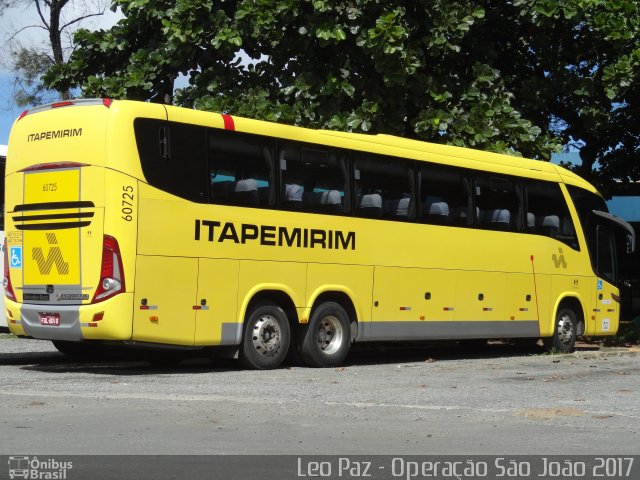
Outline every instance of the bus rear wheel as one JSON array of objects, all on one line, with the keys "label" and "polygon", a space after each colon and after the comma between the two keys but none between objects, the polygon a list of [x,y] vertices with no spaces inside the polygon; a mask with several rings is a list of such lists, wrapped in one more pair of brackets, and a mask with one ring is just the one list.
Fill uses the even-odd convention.
[{"label": "bus rear wheel", "polygon": [[345,359],[349,351],[351,338],[349,316],[340,304],[333,302],[326,302],[319,305],[312,314],[300,344],[300,354],[305,364],[314,367],[334,367],[340,365]]},{"label": "bus rear wheel", "polygon": [[573,351],[577,337],[578,327],[576,314],[571,308],[565,307],[560,307],[556,315],[554,331],[552,336],[544,339],[545,346],[548,351],[554,353],[569,353]]},{"label": "bus rear wheel", "polygon": [[261,303],[251,309],[246,319],[240,354],[241,363],[246,367],[258,369],[273,369],[278,367],[286,357],[290,342],[290,328],[288,319],[282,308],[273,303]]}]

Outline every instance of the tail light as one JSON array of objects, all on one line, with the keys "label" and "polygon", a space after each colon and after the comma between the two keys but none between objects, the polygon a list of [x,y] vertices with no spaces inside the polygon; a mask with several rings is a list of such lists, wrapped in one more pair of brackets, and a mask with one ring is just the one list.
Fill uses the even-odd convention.
[{"label": "tail light", "polygon": [[103,240],[103,246],[101,270],[99,285],[93,299],[92,303],[96,303],[107,299],[117,294],[125,291],[125,282],[121,256],[117,240],[109,235],[104,235]]},{"label": "tail light", "polygon": [[10,277],[10,268],[8,252],[6,239],[5,238],[3,247],[4,255],[4,278],[3,283],[5,290],[5,296],[11,300],[16,300],[15,294],[13,289]]}]

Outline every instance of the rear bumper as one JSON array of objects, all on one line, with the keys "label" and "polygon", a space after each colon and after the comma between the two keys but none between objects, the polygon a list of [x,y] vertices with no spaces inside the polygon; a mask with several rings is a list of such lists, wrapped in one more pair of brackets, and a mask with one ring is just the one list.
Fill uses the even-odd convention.
[{"label": "rear bumper", "polygon": [[[54,340],[77,341],[93,339],[98,340],[131,340],[132,328],[132,308],[133,294],[123,293],[98,304],[81,305],[22,304],[6,300],[9,330],[16,335],[24,335],[39,339]],[[40,320],[43,313],[58,313],[60,318],[60,324],[55,326],[49,325],[42,325]]]}]

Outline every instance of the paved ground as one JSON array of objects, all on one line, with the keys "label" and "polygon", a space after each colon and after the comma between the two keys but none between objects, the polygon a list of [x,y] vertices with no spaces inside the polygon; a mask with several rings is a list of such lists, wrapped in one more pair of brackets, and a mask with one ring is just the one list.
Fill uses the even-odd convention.
[{"label": "paved ground", "polygon": [[538,349],[495,344],[474,351],[457,346],[423,346],[404,351],[375,349],[352,352],[345,367],[330,369],[286,368],[270,372],[242,370],[235,362],[198,360],[164,371],[128,356],[113,355],[89,362],[75,362],[61,355],[47,342],[17,339],[0,334],[0,454],[269,454],[273,453],[306,454],[640,454],[640,446],[640,353],[635,349],[600,348],[584,344],[572,355],[546,355]]}]

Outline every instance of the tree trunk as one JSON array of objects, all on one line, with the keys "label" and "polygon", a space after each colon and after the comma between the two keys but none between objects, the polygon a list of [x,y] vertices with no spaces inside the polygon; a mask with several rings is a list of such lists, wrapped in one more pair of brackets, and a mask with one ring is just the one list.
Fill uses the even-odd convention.
[{"label": "tree trunk", "polygon": [[[67,4],[69,0],[52,0],[50,7],[49,38],[50,40],[55,65],[63,64],[64,60],[61,37],[60,23],[60,19],[62,8]],[[68,100],[72,97],[67,89],[63,91],[59,92],[62,100]]]}]

